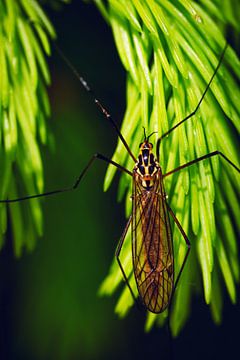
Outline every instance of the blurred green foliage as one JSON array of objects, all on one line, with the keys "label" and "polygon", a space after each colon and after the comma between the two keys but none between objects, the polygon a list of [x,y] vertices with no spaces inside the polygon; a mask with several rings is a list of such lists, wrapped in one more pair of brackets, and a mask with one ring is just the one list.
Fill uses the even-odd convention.
[{"label": "blurred green foliage", "polygon": [[[43,178],[43,168],[39,145],[48,143],[49,137],[45,123],[46,119],[50,114],[50,107],[46,87],[50,82],[49,70],[46,64],[45,54],[50,55],[50,48],[48,36],[54,37],[54,29],[36,0],[31,2],[27,0],[17,1],[0,1],[0,116],[1,147],[0,158],[1,173],[0,178],[0,199],[15,198],[24,193],[31,194],[42,192],[44,183]],[[41,206],[37,198],[32,201],[25,203],[17,203],[9,207],[10,222],[12,229],[14,254],[20,256],[24,247],[28,251],[34,248],[37,237],[42,234],[42,217]],[[4,243],[4,236],[7,229],[7,208],[6,204],[0,204],[0,248]],[[39,24],[43,24],[45,31]],[[11,176],[14,170],[15,177]]]}]

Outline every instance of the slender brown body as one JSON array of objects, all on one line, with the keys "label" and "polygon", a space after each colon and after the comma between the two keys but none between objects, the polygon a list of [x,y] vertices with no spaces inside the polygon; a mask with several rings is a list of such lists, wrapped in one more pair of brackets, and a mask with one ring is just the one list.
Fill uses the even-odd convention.
[{"label": "slender brown body", "polygon": [[146,308],[153,313],[159,313],[165,310],[170,301],[174,285],[174,266],[172,236],[167,206],[165,199],[165,193],[162,178],[161,168],[155,159],[152,153],[152,144],[145,140],[140,146],[140,154],[133,171],[133,206],[132,229],[132,243],[133,265],[134,272],[138,290],[141,299]]}]

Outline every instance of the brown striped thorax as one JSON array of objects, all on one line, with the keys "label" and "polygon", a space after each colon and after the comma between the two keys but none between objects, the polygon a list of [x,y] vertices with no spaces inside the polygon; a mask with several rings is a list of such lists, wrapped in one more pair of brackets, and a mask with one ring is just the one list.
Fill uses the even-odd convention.
[{"label": "brown striped thorax", "polygon": [[155,179],[160,167],[157,161],[152,152],[153,147],[152,143],[149,142],[147,138],[139,146],[140,150],[139,157],[138,155],[138,160],[134,168],[134,170],[139,176],[141,180],[142,184],[142,185],[146,190],[150,190],[154,184]]}]

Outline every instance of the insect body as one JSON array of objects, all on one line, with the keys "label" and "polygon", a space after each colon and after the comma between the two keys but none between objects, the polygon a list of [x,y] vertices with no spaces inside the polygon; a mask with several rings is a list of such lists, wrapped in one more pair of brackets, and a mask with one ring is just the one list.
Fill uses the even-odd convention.
[{"label": "insect body", "polygon": [[133,194],[132,239],[133,268],[140,298],[148,310],[157,313],[164,311],[169,303],[174,285],[174,261],[173,254],[172,235],[163,182],[161,169],[152,152],[152,144],[146,139],[140,146],[140,154],[133,172]]}]

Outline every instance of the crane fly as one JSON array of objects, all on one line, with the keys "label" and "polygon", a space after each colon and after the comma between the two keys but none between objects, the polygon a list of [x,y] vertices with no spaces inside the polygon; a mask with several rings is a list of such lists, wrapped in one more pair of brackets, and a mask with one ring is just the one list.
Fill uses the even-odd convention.
[{"label": "crane fly", "polygon": [[[158,139],[156,146],[156,157],[152,154],[153,146],[149,141],[151,134],[147,136],[144,128],[144,140],[140,145],[140,152],[137,158],[135,157],[111,115],[96,97],[86,82],[79,74],[60,49],[54,44],[61,57],[78,79],[86,91],[90,93],[94,102],[105,117],[112,125],[135,164],[132,172],[121,165],[99,153],[94,154],[71,187],[51,191],[39,194],[29,195],[20,198],[1,200],[0,203],[10,203],[27,200],[34,198],[47,196],[77,189],[83,177],[96,159],[104,161],[132,177],[132,190],[133,210],[121,237],[116,250],[116,258],[127,285],[134,299],[136,299],[120,260],[121,249],[130,225],[132,226],[132,250],[133,270],[140,299],[146,309],[154,313],[161,313],[171,304],[171,300],[185,265],[190,252],[190,242],[181,225],[166,200],[163,179],[168,176],[196,163],[215,156],[220,156],[239,172],[239,168],[221,152],[216,150],[186,163],[164,174],[161,169],[159,155],[160,144],[162,140],[183,123],[195,115],[201,104],[219,68],[227,47],[227,43],[223,50],[217,66],[201,98],[193,112],[171,128]],[[175,280],[174,269],[173,238],[170,223],[170,215],[178,228],[185,241],[187,249],[185,256]]]},{"label": "crane fly", "polygon": [[138,161],[133,171],[133,191],[132,236],[132,245],[133,267],[137,286],[140,298],[148,310],[157,313],[162,312],[167,306],[173,290],[174,282],[174,264],[172,234],[170,224],[168,207],[167,206],[162,174],[161,168],[157,161],[154,157],[152,151],[153,146],[145,135],[144,142],[140,144],[140,153],[138,157]]}]

